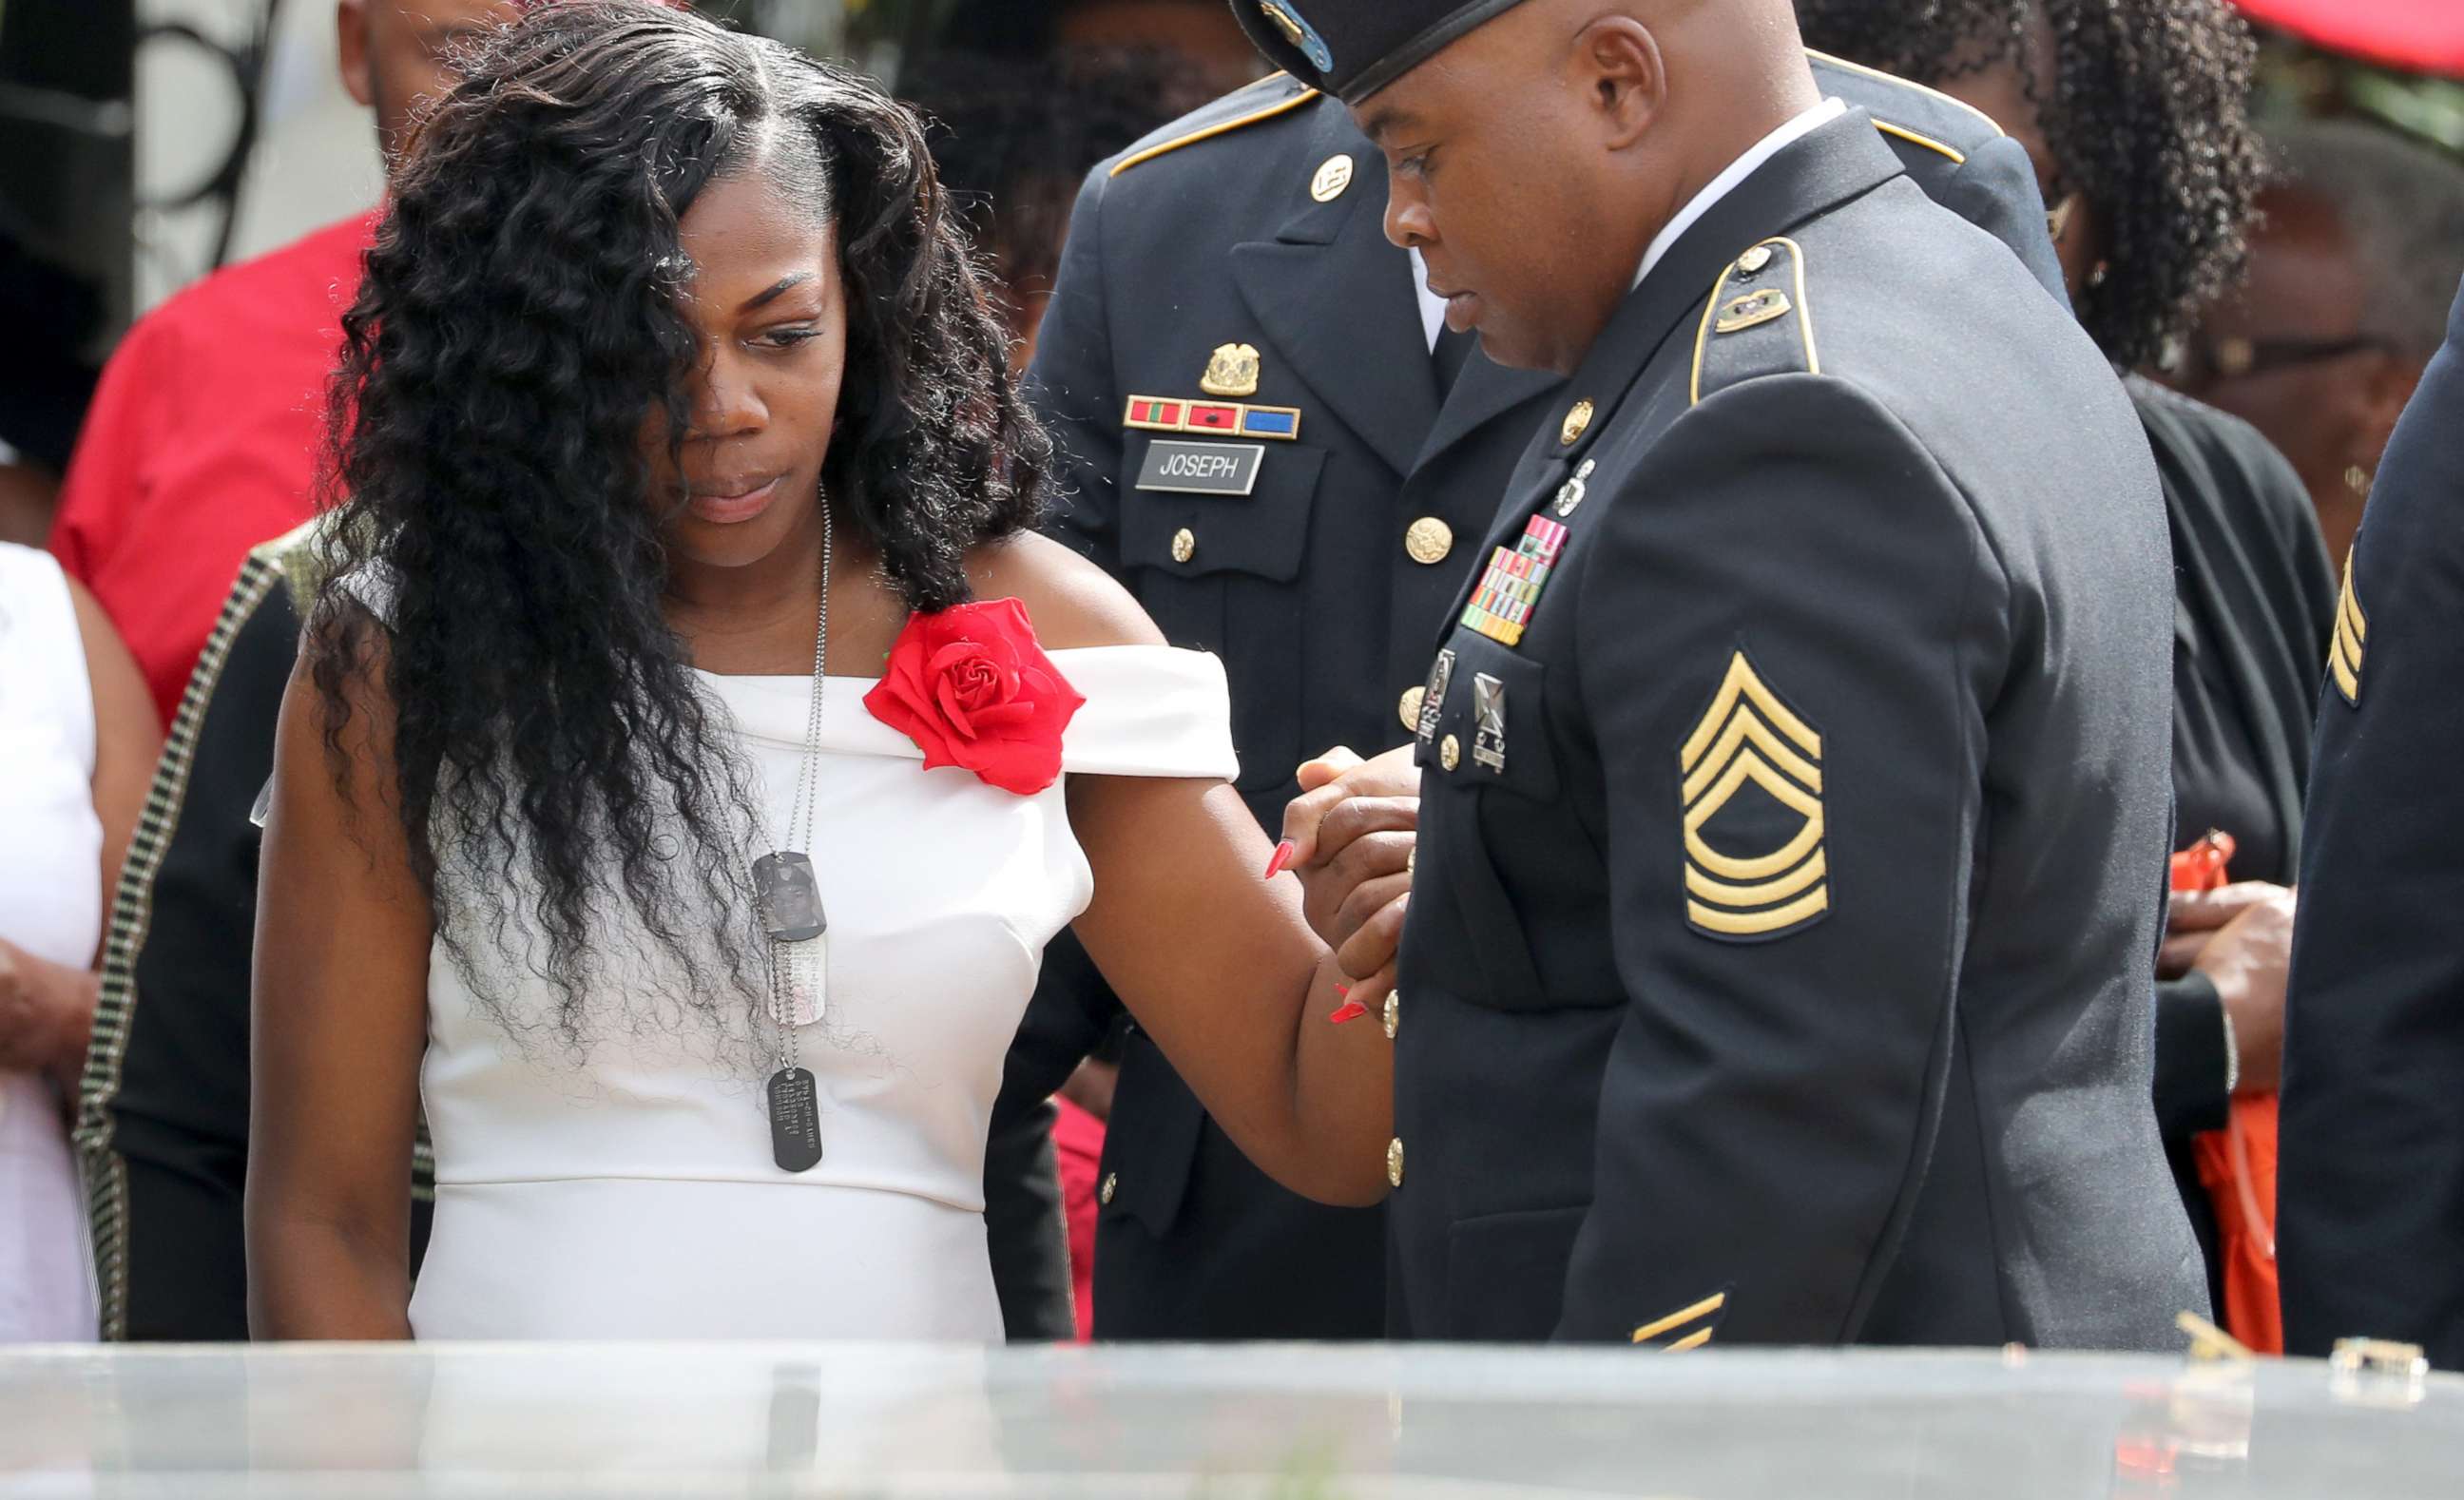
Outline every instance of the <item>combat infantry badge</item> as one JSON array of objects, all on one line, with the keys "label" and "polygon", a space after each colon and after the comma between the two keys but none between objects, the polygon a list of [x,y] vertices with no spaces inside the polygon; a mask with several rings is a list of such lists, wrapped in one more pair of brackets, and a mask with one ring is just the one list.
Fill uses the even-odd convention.
[{"label": "combat infantry badge", "polygon": [[1257,348],[1245,343],[1228,343],[1215,348],[1200,383],[1201,391],[1218,397],[1242,397],[1255,394],[1259,387],[1262,356]]}]

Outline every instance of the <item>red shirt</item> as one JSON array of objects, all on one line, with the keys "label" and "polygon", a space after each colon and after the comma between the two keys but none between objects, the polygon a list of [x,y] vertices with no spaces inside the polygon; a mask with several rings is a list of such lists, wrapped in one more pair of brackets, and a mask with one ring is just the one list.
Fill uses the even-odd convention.
[{"label": "red shirt", "polygon": [[133,327],[107,364],[64,482],[50,544],[65,569],[92,589],[133,651],[167,723],[248,549],[298,525],[312,515],[322,439],[324,388],[340,351],[340,318],[356,293],[379,214],[373,211],[319,231],[287,247],[216,273],[168,298]]}]

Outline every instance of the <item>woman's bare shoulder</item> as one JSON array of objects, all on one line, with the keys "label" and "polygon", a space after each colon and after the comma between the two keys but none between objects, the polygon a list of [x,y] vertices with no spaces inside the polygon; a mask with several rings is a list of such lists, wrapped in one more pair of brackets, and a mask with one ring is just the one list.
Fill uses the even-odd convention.
[{"label": "woman's bare shoulder", "polygon": [[1031,534],[1023,534],[978,548],[967,563],[979,599],[1015,597],[1023,604],[1041,644],[1049,650],[1126,645],[1166,645],[1164,636],[1132,595],[1101,568],[1055,540]]}]

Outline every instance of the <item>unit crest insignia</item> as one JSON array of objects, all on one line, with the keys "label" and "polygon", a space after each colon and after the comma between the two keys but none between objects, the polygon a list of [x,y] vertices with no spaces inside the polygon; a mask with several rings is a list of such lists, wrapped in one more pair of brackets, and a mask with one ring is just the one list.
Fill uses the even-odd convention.
[{"label": "unit crest insignia", "polygon": [[1775,288],[1767,288],[1734,297],[1720,308],[1714,326],[1716,334],[1727,335],[1775,320],[1791,312],[1793,304],[1785,293]]},{"label": "unit crest insignia", "polygon": [[1292,45],[1301,50],[1310,65],[1321,73],[1332,73],[1334,64],[1331,50],[1316,31],[1301,14],[1291,0],[1259,0],[1259,8]]},{"label": "unit crest insignia", "polygon": [[1259,388],[1261,363],[1260,350],[1246,343],[1227,343],[1215,348],[1199,385],[1204,393],[1221,397],[1241,397],[1254,394]]},{"label": "unit crest insignia", "polygon": [[1767,687],[1744,651],[1738,650],[1710,703],[1680,750],[1687,924],[1698,933],[1726,941],[1761,941],[1792,934],[1818,921],[1830,910],[1820,735]]}]

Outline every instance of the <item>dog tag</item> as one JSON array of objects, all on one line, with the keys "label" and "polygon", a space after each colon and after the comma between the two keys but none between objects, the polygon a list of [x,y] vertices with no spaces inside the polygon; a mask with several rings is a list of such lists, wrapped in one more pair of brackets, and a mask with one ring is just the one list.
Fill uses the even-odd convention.
[{"label": "dog tag", "polygon": [[827,928],[818,888],[816,871],[808,856],[798,852],[773,852],[755,860],[752,871],[765,933],[776,942],[797,942],[820,937]]},{"label": "dog tag", "polygon": [[801,1068],[791,1067],[776,1071],[768,1083],[769,1113],[773,1136],[774,1162],[784,1172],[799,1173],[811,1169],[823,1159],[823,1148],[819,1131],[817,1084],[813,1073]]},{"label": "dog tag", "polygon": [[826,1005],[828,937],[825,935],[804,941],[773,948],[780,970],[778,989],[772,1004],[772,1020],[781,1026],[810,1026],[822,1021]]}]

